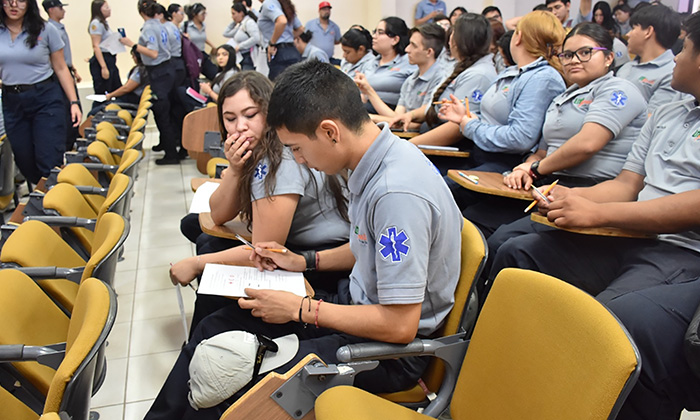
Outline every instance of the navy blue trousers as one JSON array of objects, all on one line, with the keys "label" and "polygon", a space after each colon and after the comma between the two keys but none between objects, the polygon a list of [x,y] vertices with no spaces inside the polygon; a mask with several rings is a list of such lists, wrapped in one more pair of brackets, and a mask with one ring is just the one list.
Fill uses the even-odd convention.
[{"label": "navy blue trousers", "polygon": [[269,71],[268,78],[272,81],[288,67],[301,61],[301,55],[291,43],[288,45],[282,45],[278,46],[275,56],[269,63]]},{"label": "navy blue trousers", "polygon": [[41,177],[48,176],[52,168],[59,166],[63,163],[63,155],[65,151],[67,111],[63,91],[59,83],[55,80],[48,83],[38,84],[35,88],[19,93],[14,93],[7,89],[3,89],[2,105],[6,132],[11,145],[17,166],[23,175],[32,183],[38,183]]}]

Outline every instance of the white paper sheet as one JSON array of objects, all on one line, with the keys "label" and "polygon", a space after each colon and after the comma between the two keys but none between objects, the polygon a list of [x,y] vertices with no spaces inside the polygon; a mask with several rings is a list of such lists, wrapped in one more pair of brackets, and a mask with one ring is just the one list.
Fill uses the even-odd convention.
[{"label": "white paper sheet", "polygon": [[203,294],[233,297],[246,297],[245,288],[278,290],[291,292],[302,297],[306,295],[305,281],[302,273],[289,272],[281,270],[267,271],[260,271],[253,267],[234,266],[215,264],[206,264],[201,277],[198,293]]},{"label": "white paper sheet", "polygon": [[189,211],[189,213],[199,214],[200,213],[210,212],[209,200],[214,191],[220,186],[220,183],[214,182],[206,182],[199,187],[198,188],[194,195]]}]

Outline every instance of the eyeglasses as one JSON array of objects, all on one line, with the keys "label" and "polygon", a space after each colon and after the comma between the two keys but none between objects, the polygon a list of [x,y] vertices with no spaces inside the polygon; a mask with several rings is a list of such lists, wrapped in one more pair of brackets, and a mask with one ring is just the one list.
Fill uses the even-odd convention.
[{"label": "eyeglasses", "polygon": [[3,6],[8,7],[14,4],[16,7],[21,8],[25,8],[27,4],[27,0],[3,0]]},{"label": "eyeglasses", "polygon": [[378,36],[382,35],[386,35],[388,33],[385,30],[381,29],[375,29],[373,32],[373,34]]},{"label": "eyeglasses", "polygon": [[592,54],[596,51],[607,51],[607,48],[599,47],[584,47],[574,51],[565,51],[557,55],[562,64],[566,65],[571,63],[575,55],[581,63],[587,62],[591,60]]}]

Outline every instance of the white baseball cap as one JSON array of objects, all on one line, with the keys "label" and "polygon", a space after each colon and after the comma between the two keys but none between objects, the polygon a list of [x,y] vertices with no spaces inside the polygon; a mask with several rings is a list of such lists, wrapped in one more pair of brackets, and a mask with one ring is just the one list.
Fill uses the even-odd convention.
[{"label": "white baseball cap", "polygon": [[[190,405],[196,410],[215,406],[227,399],[241,389],[252,380],[256,356],[260,343],[255,335],[244,331],[231,331],[216,335],[199,343],[190,362],[189,369],[190,379],[188,383],[190,390],[188,397]],[[298,336],[292,334],[271,340],[279,347],[275,353],[269,350],[264,354],[259,373],[265,373],[281,366],[292,360],[298,351],[299,345]]]}]

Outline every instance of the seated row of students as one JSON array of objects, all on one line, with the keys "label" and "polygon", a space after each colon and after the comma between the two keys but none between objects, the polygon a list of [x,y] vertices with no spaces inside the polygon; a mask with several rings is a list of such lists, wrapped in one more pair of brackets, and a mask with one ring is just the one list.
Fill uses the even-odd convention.
[{"label": "seated row of students", "polygon": [[[276,338],[293,332],[299,339],[299,350],[292,360],[275,370],[284,372],[312,351],[329,363],[339,362],[334,354],[339,345],[373,340],[406,343],[418,335],[428,336],[436,330],[451,308],[459,271],[461,216],[444,183],[427,159],[412,145],[392,135],[387,126],[380,128],[370,120],[351,78],[329,65],[311,59],[288,69],[278,78],[273,92],[271,82],[254,72],[240,72],[225,84],[219,97],[219,116],[226,139],[226,153],[231,166],[211,201],[214,221],[227,220],[243,210],[244,218],[252,223],[254,250],[239,247],[214,255],[204,255],[179,262],[170,271],[173,281],[187,283],[201,270],[203,263],[222,260],[255,265],[262,269],[280,268],[293,271],[316,270],[322,271],[353,270],[348,281],[337,284],[337,293],[318,288],[315,299],[304,298],[285,292],[246,290],[251,298],[228,303],[199,321],[145,419],[219,418],[223,410],[241,395],[241,391],[202,402],[190,384],[189,365],[198,343],[224,331],[243,330]],[[393,392],[415,385],[429,360],[413,356],[407,359],[382,361],[376,369],[358,374],[354,384],[374,392]],[[326,189],[326,183],[348,170],[352,171],[345,190]],[[267,248],[312,249],[310,253],[272,253]],[[395,208],[412,208],[411,212],[396,212]],[[335,242],[347,242],[339,247],[327,249]],[[345,196],[352,198],[345,207]],[[304,168],[302,164],[325,173]],[[347,213],[350,223],[342,217]]]}]

